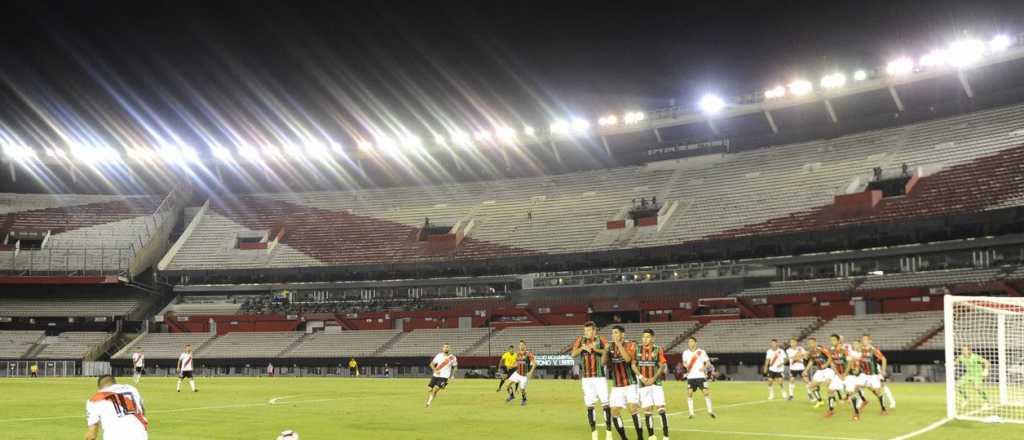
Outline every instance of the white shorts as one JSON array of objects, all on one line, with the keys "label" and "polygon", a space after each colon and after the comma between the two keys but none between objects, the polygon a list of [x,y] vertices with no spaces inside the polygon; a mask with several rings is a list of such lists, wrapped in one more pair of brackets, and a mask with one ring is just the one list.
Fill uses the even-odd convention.
[{"label": "white shorts", "polygon": [[603,406],[608,404],[609,400],[608,382],[606,378],[602,377],[581,378],[581,381],[585,405],[589,407],[594,406],[595,403],[599,401]]},{"label": "white shorts", "polygon": [[859,384],[862,387],[869,388],[874,390],[878,390],[882,388],[881,377],[878,375],[872,375],[862,374],[858,376]]},{"label": "white shorts", "polygon": [[613,408],[625,408],[627,404],[639,405],[639,393],[637,385],[633,384],[625,387],[614,387],[611,389],[610,400],[610,406]]},{"label": "white shorts", "polygon": [[833,369],[828,368],[826,369],[817,369],[813,375],[812,383],[819,384],[823,384],[830,383],[833,377],[835,377],[835,373]]},{"label": "white shorts", "polygon": [[519,372],[514,372],[510,378],[509,376],[508,383],[517,383],[520,390],[525,390],[527,386],[529,378],[525,376],[519,375]]},{"label": "white shorts", "polygon": [[659,407],[665,407],[665,399],[664,390],[661,385],[651,385],[640,388],[640,399],[642,408]]},{"label": "white shorts", "polygon": [[852,375],[849,375],[844,379],[836,375],[831,380],[829,386],[829,391],[842,391],[844,390],[849,393],[855,392],[859,384],[858,378]]}]

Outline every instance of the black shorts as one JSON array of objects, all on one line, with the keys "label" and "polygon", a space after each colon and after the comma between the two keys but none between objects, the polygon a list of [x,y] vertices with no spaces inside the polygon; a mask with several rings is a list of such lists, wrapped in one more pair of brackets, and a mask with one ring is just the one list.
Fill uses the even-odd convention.
[{"label": "black shorts", "polygon": [[135,367],[135,372],[141,374],[143,373],[144,368],[142,367]]},{"label": "black shorts", "polygon": [[708,381],[704,378],[695,378],[693,379],[687,379],[688,387],[691,391],[703,390],[707,390],[706,381]]},{"label": "black shorts", "polygon": [[804,374],[805,370],[801,369],[797,370],[790,369],[789,372],[790,376],[795,378],[796,377],[800,377]]},{"label": "black shorts", "polygon": [[448,378],[440,377],[432,377],[429,383],[428,388],[439,388],[443,389],[447,386]]},{"label": "black shorts", "polygon": [[193,379],[193,371],[181,371],[178,378],[182,379],[186,378]]},{"label": "black shorts", "polygon": [[768,379],[779,379],[783,378],[783,373],[779,372],[777,372],[769,371],[767,375]]},{"label": "black shorts", "polygon": [[500,369],[501,372],[506,378],[510,376],[511,375],[511,371],[510,367],[504,366],[503,365]]}]

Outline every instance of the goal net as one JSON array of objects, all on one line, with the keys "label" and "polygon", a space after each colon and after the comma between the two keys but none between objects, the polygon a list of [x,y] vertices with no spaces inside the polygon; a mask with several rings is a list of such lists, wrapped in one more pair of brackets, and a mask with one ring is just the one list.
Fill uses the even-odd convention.
[{"label": "goal net", "polygon": [[1024,423],[1024,298],[947,296],[944,303],[945,323],[944,331],[945,349],[947,414],[951,418],[994,422]]}]

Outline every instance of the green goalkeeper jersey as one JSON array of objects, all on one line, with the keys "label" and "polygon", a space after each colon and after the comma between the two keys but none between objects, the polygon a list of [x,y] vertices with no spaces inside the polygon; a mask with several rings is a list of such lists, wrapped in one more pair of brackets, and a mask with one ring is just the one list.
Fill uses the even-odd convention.
[{"label": "green goalkeeper jersey", "polygon": [[984,359],[976,353],[973,353],[969,356],[961,356],[959,359],[959,363],[964,369],[964,374],[965,376],[981,378],[985,367]]}]

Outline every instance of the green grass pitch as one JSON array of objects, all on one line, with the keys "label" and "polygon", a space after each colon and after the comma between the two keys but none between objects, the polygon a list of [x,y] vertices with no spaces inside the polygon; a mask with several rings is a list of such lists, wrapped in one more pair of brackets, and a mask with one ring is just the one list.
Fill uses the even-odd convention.
[{"label": "green grass pitch", "polygon": [[[424,408],[427,379],[271,378],[199,378],[200,393],[175,392],[173,378],[144,378],[140,387],[151,423],[150,438],[156,440],[232,439],[273,440],[284,428],[299,431],[303,440],[330,439],[448,439],[457,438],[590,439],[578,381],[535,380],[530,384],[529,405],[506,404],[494,380],[454,380],[430,409]],[[944,417],[944,387],[939,384],[892,384],[898,405],[886,418],[879,415],[877,400],[866,409],[862,421],[853,423],[849,406],[842,406],[834,418],[826,419],[804,399],[766,401],[766,384],[747,382],[718,382],[711,385],[718,419],[712,421],[703,411],[703,401],[696,399],[698,418],[687,420],[683,383],[666,383],[672,438],[731,439],[888,439],[916,431]],[[85,427],[84,402],[95,390],[95,381],[88,378],[0,379],[0,439],[80,439]],[[953,422],[914,438],[929,439],[1014,438],[1020,425],[995,425],[967,422]],[[626,417],[630,438],[636,435]],[[803,395],[803,387],[799,384],[797,395]]]}]

